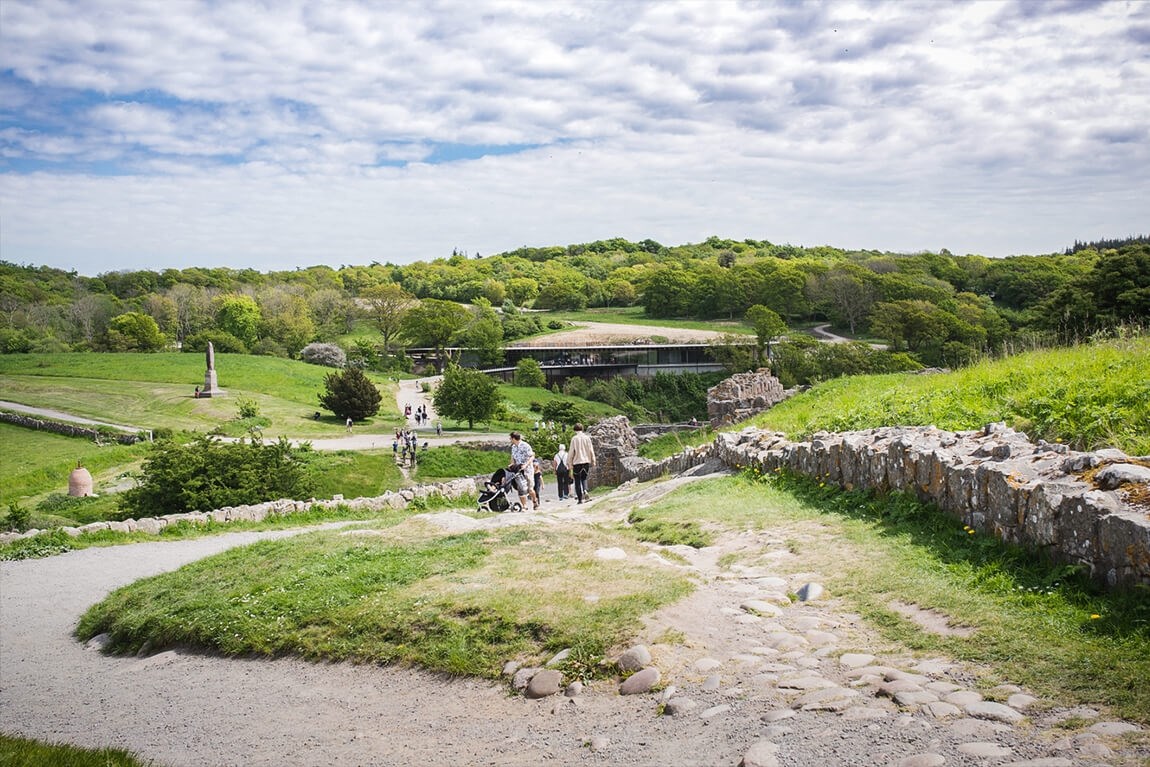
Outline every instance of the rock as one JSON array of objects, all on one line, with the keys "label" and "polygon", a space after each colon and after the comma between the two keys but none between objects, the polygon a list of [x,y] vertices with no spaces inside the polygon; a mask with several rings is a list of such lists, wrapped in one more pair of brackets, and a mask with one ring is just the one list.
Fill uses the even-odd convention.
[{"label": "rock", "polygon": [[722,663],[716,659],[710,658],[701,658],[695,662],[694,666],[695,670],[701,673],[706,673],[722,667]]},{"label": "rock", "polygon": [[779,681],[778,686],[780,689],[803,690],[808,690],[835,687],[834,683],[822,677],[811,675],[790,677]]},{"label": "rock", "polygon": [[764,724],[768,724],[795,716],[796,712],[792,709],[775,709],[762,715],[761,720]]},{"label": "rock", "polygon": [[564,696],[570,698],[575,698],[582,694],[584,688],[584,684],[578,680],[568,685],[564,690]]},{"label": "rock", "polygon": [[1140,731],[1141,728],[1134,724],[1116,721],[1094,723],[1087,731],[1101,735],[1119,735],[1127,733]]},{"label": "rock", "polygon": [[961,708],[984,700],[982,695],[976,692],[967,690],[963,690],[946,695],[942,698],[946,702],[955,705]]},{"label": "rock", "polygon": [[1003,704],[989,701],[980,701],[963,707],[967,714],[972,717],[1002,722],[1008,724],[1018,724],[1024,717],[1021,713]]},{"label": "rock", "polygon": [[595,555],[598,559],[607,560],[624,560],[628,558],[627,552],[620,548],[614,547],[598,549],[595,553]]},{"label": "rock", "polygon": [[635,645],[623,652],[616,661],[616,665],[619,670],[625,672],[632,672],[637,671],[645,667],[651,663],[652,658],[648,648],[643,645]]},{"label": "rock", "polygon": [[743,602],[740,606],[743,610],[760,616],[775,617],[781,616],[783,613],[782,609],[774,604],[763,600],[754,599]]},{"label": "rock", "polygon": [[778,767],[777,753],[780,747],[770,741],[762,740],[751,745],[740,763],[740,767]]},{"label": "rock", "polygon": [[810,710],[817,711],[839,711],[850,706],[859,695],[858,691],[840,687],[833,687],[813,690],[802,695],[795,704],[800,709],[806,711]]},{"label": "rock", "polygon": [[594,735],[587,742],[587,747],[593,752],[600,752],[605,750],[610,746],[611,742],[607,736],[599,735]]},{"label": "rock", "polygon": [[534,674],[531,678],[526,689],[526,697],[536,699],[547,697],[557,694],[561,688],[563,675],[560,671],[552,669],[543,669]]},{"label": "rock", "polygon": [[1026,693],[1015,693],[1007,699],[1006,704],[1012,708],[1020,710],[1024,710],[1030,707],[1039,699]]},{"label": "rock", "polygon": [[664,703],[663,710],[664,715],[671,716],[681,716],[697,709],[699,704],[694,700],[689,697],[683,696],[677,696],[671,698]]},{"label": "rock", "polygon": [[561,663],[569,657],[572,652],[572,648],[566,648],[555,655],[544,665],[547,667],[553,667]]},{"label": "rock", "polygon": [[950,728],[955,734],[962,737],[986,739],[991,738],[1000,733],[1009,731],[1010,727],[1000,723],[983,720],[966,718],[951,723]]},{"label": "rock", "polygon": [[822,584],[816,582],[812,582],[803,585],[796,593],[800,601],[805,602],[817,600],[826,592]]},{"label": "rock", "polygon": [[897,767],[941,767],[946,761],[944,757],[938,754],[932,753],[921,753],[906,757],[897,762]]},{"label": "rock", "polygon": [[1002,767],[1074,767],[1074,762],[1068,759],[1061,757],[1047,757],[1043,758],[1012,762],[1002,765]]},{"label": "rock", "polygon": [[1005,747],[993,742],[972,742],[958,745],[958,749],[961,753],[980,758],[988,758],[1008,756],[1013,752],[1011,748]]},{"label": "rock", "polygon": [[101,652],[105,651],[111,643],[111,636],[107,633],[101,633],[91,638],[85,643],[85,647],[91,649],[95,649]]},{"label": "rock", "polygon": [[505,676],[512,676],[521,668],[522,664],[517,661],[508,661],[504,666],[501,673]]},{"label": "rock", "polygon": [[938,696],[931,692],[922,689],[915,691],[909,690],[896,693],[893,698],[900,706],[909,707],[921,706],[933,703],[939,702]]},{"label": "rock", "polygon": [[526,690],[531,679],[536,673],[541,670],[537,667],[525,667],[517,670],[512,679],[512,688],[520,692]]},{"label": "rock", "polygon": [[1099,488],[1105,490],[1113,490],[1125,484],[1150,484],[1150,467],[1126,463],[1116,463],[1104,467],[1095,474],[1095,480]]},{"label": "rock", "polygon": [[704,692],[712,692],[718,690],[721,684],[721,678],[719,674],[712,674],[705,679],[701,687]]},{"label": "rock", "polygon": [[816,647],[820,647],[837,644],[840,639],[834,634],[829,632],[812,630],[805,633],[805,637],[811,646]]},{"label": "rock", "polygon": [[661,681],[661,674],[657,667],[651,666],[643,669],[632,675],[622,682],[619,689],[620,694],[625,695],[646,693]]},{"label": "rock", "polygon": [[941,701],[928,703],[923,707],[934,719],[946,719],[958,716],[962,714],[962,710],[958,707],[952,704]]},{"label": "rock", "polygon": [[706,709],[699,714],[699,718],[704,720],[713,718],[730,710],[730,705],[724,704],[720,704]]},{"label": "rock", "polygon": [[867,666],[874,662],[875,656],[867,654],[857,653],[846,653],[839,657],[840,664],[851,669],[855,669]]}]

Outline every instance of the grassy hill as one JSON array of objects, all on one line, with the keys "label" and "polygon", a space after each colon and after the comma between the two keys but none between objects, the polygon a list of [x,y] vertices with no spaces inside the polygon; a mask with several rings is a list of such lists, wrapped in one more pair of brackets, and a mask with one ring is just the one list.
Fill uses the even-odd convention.
[{"label": "grassy hill", "polygon": [[850,377],[824,382],[754,418],[749,425],[781,431],[795,438],[819,431],[847,431],[890,425],[934,425],[947,430],[975,429],[992,422],[1003,422],[1028,434],[1029,438],[1066,443],[1077,449],[1117,447],[1133,455],[1150,455],[1150,337],[1026,353],[942,374],[900,374]]}]

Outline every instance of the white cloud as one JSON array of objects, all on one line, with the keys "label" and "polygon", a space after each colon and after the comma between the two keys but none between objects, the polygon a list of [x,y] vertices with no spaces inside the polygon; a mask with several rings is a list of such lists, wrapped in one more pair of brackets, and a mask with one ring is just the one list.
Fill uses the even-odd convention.
[{"label": "white cloud", "polygon": [[[352,263],[434,257],[457,247],[489,253],[520,245],[574,242],[619,235],[674,243],[718,235],[893,249],[939,248],[997,254],[1058,250],[1078,238],[1122,235],[1146,229],[1150,63],[1140,31],[1150,29],[1150,4],[906,3],[748,4],[724,0],[631,3],[555,2],[188,2],[3,0],[0,21],[8,75],[0,75],[1,243],[5,259],[104,269],[166,265]],[[468,145],[540,147],[505,155],[447,161],[456,145],[469,158]]]}]

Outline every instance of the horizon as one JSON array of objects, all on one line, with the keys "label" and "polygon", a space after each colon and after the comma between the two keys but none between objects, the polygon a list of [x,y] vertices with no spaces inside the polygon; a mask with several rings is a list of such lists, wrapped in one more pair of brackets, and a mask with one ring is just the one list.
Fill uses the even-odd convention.
[{"label": "horizon", "polygon": [[689,244],[711,237],[906,253],[942,251],[995,257],[1060,253],[1079,240],[1119,239],[1146,227],[1150,177],[1150,2],[842,2],[750,5],[733,2],[423,2],[311,4],[300,0],[269,6],[244,0],[175,6],[132,0],[5,1],[0,7],[0,210],[0,258],[81,273],[246,266],[262,272],[388,262],[399,265],[448,257],[456,249],[472,256],[615,238]]}]

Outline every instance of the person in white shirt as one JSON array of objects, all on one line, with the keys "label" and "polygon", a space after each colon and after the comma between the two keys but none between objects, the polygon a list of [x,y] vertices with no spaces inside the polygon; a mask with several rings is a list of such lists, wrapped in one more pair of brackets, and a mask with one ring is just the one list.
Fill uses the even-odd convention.
[{"label": "person in white shirt", "polygon": [[596,461],[592,439],[584,432],[582,424],[577,423],[574,427],[574,434],[572,438],[569,453],[574,480],[577,503],[581,504],[586,500],[591,500],[588,493],[587,482],[590,468],[595,465]]},{"label": "person in white shirt", "polygon": [[527,507],[528,496],[531,491],[533,477],[527,472],[533,472],[533,463],[535,456],[532,446],[524,440],[519,432],[513,430],[510,434],[511,448],[511,461],[507,469],[515,473],[515,482],[521,506],[525,511]]}]

